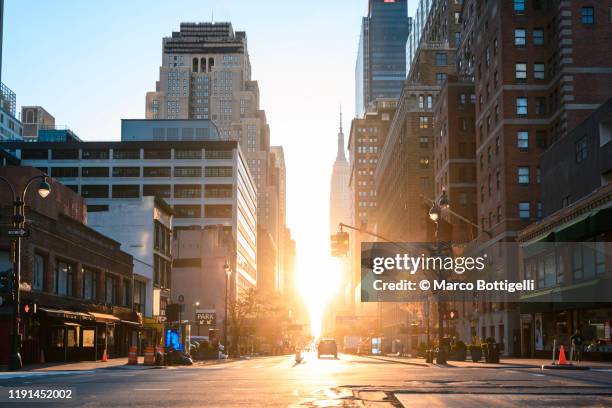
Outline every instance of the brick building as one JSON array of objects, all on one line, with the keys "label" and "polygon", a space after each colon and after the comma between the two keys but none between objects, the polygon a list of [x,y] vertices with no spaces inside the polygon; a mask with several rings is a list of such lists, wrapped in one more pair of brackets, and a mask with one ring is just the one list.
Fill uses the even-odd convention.
[{"label": "brick building", "polygon": [[[133,257],[119,249],[121,244],[85,226],[87,214],[83,198],[58,182],[52,182],[51,194],[43,201],[32,188],[25,199],[27,224],[30,236],[22,240],[21,263],[21,303],[37,306],[22,313],[22,357],[25,364],[45,361],[72,361],[101,359],[105,347],[109,357],[126,356],[130,345],[137,342],[139,328],[142,324],[142,316],[132,309]],[[0,175],[8,179],[19,191],[31,176],[43,173],[31,167],[0,166]],[[7,301],[0,308],[0,337],[5,340],[0,343],[0,360],[7,361],[11,308]],[[12,270],[9,253],[9,243],[4,231],[0,236],[0,271]],[[0,203],[3,225],[9,224],[12,211],[10,194],[2,193]],[[6,287],[0,287],[4,300],[9,298]],[[6,192],[4,184],[1,191]]]},{"label": "brick building", "polygon": [[[543,211],[540,195],[540,169],[537,162],[545,148],[552,142],[564,136],[605,101],[609,98],[612,87],[612,62],[607,53],[596,51],[609,49],[611,39],[610,4],[586,1],[494,1],[466,0],[462,6],[460,39],[457,62],[459,74],[473,78],[476,98],[476,145],[479,236],[475,251],[488,251],[495,266],[507,279],[514,279],[518,270],[517,257],[504,243],[513,242],[521,229],[542,217]],[[493,337],[507,345],[506,352],[518,355],[520,331],[516,306],[512,304],[491,303],[482,298],[477,320],[473,328],[480,337]]]},{"label": "brick building", "polygon": [[[427,200],[437,197],[434,193],[434,104],[449,75],[455,74],[456,33],[460,30],[459,22],[461,7],[460,2],[444,0],[421,3],[408,39],[409,72],[384,144],[380,153],[375,175],[376,196],[378,201],[376,231],[394,241],[425,242],[431,234],[431,222],[427,215],[431,203]],[[406,350],[416,350],[418,343],[426,342],[427,319],[434,323],[438,319],[428,311],[425,304],[410,304],[384,303],[379,311],[385,345],[388,349],[392,340],[400,339],[404,342]],[[431,338],[435,337],[434,328],[430,333]]]}]

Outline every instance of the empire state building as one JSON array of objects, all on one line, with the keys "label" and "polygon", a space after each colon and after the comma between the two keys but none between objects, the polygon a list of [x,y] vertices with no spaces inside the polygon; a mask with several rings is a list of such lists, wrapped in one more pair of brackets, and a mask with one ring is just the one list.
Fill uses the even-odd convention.
[{"label": "empire state building", "polygon": [[349,224],[351,219],[351,214],[350,201],[351,195],[349,185],[349,175],[350,171],[348,162],[345,155],[344,136],[342,128],[342,112],[340,112],[340,122],[339,131],[337,137],[337,156],[333,165],[333,169],[331,178],[330,201],[330,233],[336,233],[338,230],[338,224],[341,222]]}]

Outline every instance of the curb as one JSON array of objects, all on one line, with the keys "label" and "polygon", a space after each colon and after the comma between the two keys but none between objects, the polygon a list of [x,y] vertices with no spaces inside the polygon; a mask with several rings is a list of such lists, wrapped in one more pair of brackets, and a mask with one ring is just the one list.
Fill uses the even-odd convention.
[{"label": "curb", "polygon": [[385,358],[367,355],[361,355],[361,357],[364,357],[376,360],[389,362],[407,365],[423,367],[430,367],[430,365],[426,363],[419,363],[404,361],[396,360]]}]

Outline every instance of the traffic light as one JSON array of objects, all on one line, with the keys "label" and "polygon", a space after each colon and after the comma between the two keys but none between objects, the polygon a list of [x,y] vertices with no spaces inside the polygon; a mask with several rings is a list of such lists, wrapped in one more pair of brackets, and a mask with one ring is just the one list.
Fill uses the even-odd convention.
[{"label": "traffic light", "polygon": [[37,310],[37,304],[32,302],[28,303],[25,303],[21,305],[21,311],[23,315],[31,315],[36,314]]},{"label": "traffic light", "polygon": [[349,234],[342,231],[331,235],[331,255],[335,257],[341,257],[346,256],[349,250]]}]

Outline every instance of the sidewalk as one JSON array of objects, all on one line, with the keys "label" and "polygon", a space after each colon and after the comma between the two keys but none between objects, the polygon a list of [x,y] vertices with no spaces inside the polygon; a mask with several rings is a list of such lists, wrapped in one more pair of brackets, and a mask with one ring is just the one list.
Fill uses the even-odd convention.
[{"label": "sidewalk", "polygon": [[[129,358],[126,357],[122,358],[118,358],[108,359],[108,362],[96,361],[66,362],[56,363],[34,364],[25,365],[22,369],[16,372],[27,372],[36,371],[40,372],[59,371],[87,371],[99,369],[103,369],[124,367],[134,369],[142,369],[151,368],[155,366],[143,366],[144,357],[138,357],[138,365],[128,366],[127,363]],[[6,365],[0,365],[0,372],[6,372],[8,370]]]},{"label": "sidewalk", "polygon": [[[420,358],[400,357],[388,355],[382,355],[380,356],[364,356],[374,359],[410,365],[426,367],[457,368],[487,368],[491,369],[532,368],[540,368],[544,365],[550,364],[552,360],[546,359],[508,358],[501,358],[499,364],[486,363],[483,361],[479,362],[465,361],[453,361],[449,360],[447,365],[427,364],[424,358]],[[599,369],[612,370],[612,362],[604,362],[586,361],[579,364],[594,369]]]}]

